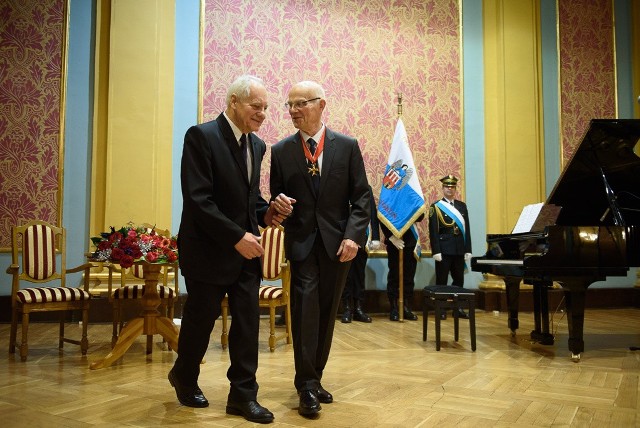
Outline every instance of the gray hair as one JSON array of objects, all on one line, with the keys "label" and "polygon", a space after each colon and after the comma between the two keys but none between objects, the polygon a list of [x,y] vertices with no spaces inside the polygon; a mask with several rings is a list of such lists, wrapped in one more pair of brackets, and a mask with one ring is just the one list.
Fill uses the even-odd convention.
[{"label": "gray hair", "polygon": [[322,86],[316,82],[312,81],[301,81],[294,85],[296,87],[302,87],[306,89],[311,89],[313,93],[313,97],[318,97],[324,99],[326,98],[325,92]]},{"label": "gray hair", "polygon": [[250,90],[252,85],[258,85],[264,87],[264,82],[259,78],[255,76],[249,75],[242,75],[235,80],[229,87],[227,91],[226,102],[227,106],[230,106],[231,96],[235,94],[238,98],[245,99],[250,95]]}]

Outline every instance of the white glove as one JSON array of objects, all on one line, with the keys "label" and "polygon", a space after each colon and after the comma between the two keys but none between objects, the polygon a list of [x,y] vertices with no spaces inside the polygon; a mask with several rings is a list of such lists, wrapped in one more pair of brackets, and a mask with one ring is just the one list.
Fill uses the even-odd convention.
[{"label": "white glove", "polygon": [[437,262],[441,262],[442,260],[442,254],[440,253],[438,253],[433,255],[433,259]]},{"label": "white glove", "polygon": [[464,256],[465,261],[468,262],[469,262],[472,256],[472,254],[470,253],[465,253]]},{"label": "white glove", "polygon": [[391,235],[389,239],[398,250],[399,250],[403,249],[405,245],[403,240],[399,238],[398,239],[395,235]]},{"label": "white glove", "polygon": [[369,241],[368,246],[369,250],[376,250],[380,248],[380,241],[378,240],[371,240],[373,241]]}]

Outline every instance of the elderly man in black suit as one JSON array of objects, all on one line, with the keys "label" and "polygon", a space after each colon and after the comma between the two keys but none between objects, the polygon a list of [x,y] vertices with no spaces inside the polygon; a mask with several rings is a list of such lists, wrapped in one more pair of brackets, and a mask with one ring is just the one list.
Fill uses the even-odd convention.
[{"label": "elderly man in black suit", "polygon": [[285,221],[285,253],[291,264],[291,304],[295,373],[294,383],[299,395],[299,413],[304,416],[315,416],[321,408],[320,403],[332,403],[333,396],[322,387],[321,381],[330,351],[336,315],[351,261],[365,242],[370,213],[369,189],[362,156],[357,140],[329,129],[321,120],[326,105],[325,92],[318,83],[303,80],[291,88],[286,105],[294,125],[299,131],[273,145],[271,156],[270,187],[272,198],[276,195],[274,204],[279,213],[290,215]]},{"label": "elderly man in black suit", "polygon": [[181,404],[192,407],[207,407],[208,402],[197,383],[201,362],[207,349],[214,324],[221,312],[221,301],[228,293],[232,322],[229,337],[230,366],[227,373],[230,387],[226,408],[226,413],[242,416],[252,422],[269,423],[274,419],[273,414],[257,402],[258,385],[255,374],[257,369],[259,321],[258,291],[261,277],[260,257],[264,252],[260,242],[258,224],[278,224],[282,219],[259,194],[260,165],[266,149],[265,143],[254,134],[266,118],[267,92],[261,80],[253,76],[241,76],[230,85],[227,94],[227,108],[215,120],[192,127],[186,132],[182,156],[181,173],[183,208],[178,240],[181,272],[185,279],[188,296],[184,307],[178,343],[178,356],[168,377]]}]

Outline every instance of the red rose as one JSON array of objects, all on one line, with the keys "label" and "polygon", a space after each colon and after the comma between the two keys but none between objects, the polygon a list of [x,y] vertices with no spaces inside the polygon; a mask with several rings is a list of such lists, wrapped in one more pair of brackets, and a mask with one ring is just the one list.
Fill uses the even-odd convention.
[{"label": "red rose", "polygon": [[151,263],[153,263],[157,261],[158,259],[158,254],[154,252],[148,252],[146,255],[146,260]]},{"label": "red rose", "polygon": [[134,258],[130,256],[125,254],[120,259],[119,265],[120,264],[122,268],[127,268],[132,266],[134,262]]}]

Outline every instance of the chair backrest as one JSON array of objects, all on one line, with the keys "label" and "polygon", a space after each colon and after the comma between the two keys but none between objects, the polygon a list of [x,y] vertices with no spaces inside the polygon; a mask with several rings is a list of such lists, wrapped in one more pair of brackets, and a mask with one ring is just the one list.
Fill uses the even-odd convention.
[{"label": "chair backrest", "polygon": [[284,250],[284,230],[280,227],[269,226],[263,229],[261,243],[265,251],[262,260],[262,271],[264,279],[271,280],[280,279],[282,274],[283,264],[286,260]]},{"label": "chair backrest", "polygon": [[[66,232],[64,228],[57,227],[43,221],[35,220],[20,226],[12,226],[12,264],[21,266],[18,278],[24,280],[36,283],[42,283],[60,279],[61,286],[65,286],[65,277],[63,273],[66,269],[66,257],[65,250]],[[56,250],[61,253],[59,267],[56,258]],[[21,264],[19,259],[21,251]]]}]

